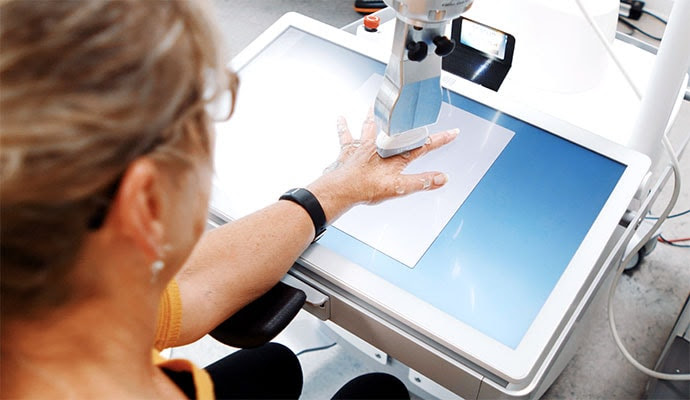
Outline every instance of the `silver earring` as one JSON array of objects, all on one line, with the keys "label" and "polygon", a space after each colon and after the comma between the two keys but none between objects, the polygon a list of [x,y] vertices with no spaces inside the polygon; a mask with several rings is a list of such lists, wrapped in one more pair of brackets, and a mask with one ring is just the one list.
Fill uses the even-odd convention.
[{"label": "silver earring", "polygon": [[163,270],[165,266],[165,265],[164,261],[160,260],[160,259],[155,261],[151,264],[151,272],[152,274],[151,283],[156,283],[159,272]]}]

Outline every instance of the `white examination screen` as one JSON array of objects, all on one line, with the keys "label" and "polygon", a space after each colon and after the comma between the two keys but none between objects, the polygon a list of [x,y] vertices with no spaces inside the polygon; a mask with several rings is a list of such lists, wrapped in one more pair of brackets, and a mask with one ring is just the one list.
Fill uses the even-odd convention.
[{"label": "white examination screen", "polygon": [[[625,170],[626,166],[507,114],[445,89],[440,121],[431,131],[460,128],[459,137],[451,144],[412,163],[406,172],[437,170],[450,174],[449,183],[441,190],[419,193],[373,206],[357,206],[330,227],[319,244],[464,323],[513,349],[517,348],[577,250]],[[340,149],[336,126],[337,116],[344,115],[355,138],[374,100],[386,65],[293,27],[286,30],[239,69],[240,89],[234,116],[229,121],[217,125],[213,207],[235,219],[275,202],[283,191],[313,182],[336,159]]]}]

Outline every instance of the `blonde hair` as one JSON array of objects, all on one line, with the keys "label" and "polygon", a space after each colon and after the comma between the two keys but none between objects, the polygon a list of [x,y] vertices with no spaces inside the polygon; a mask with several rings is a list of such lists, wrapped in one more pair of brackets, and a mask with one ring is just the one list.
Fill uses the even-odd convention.
[{"label": "blonde hair", "polygon": [[234,99],[237,82],[236,76],[226,71],[218,48],[217,34],[204,5],[197,1],[120,1],[3,1],[0,5],[0,186],[2,318],[29,313],[61,304],[72,294],[66,277],[95,214],[106,208],[121,176],[133,160],[147,153],[179,164],[180,155],[192,144],[210,155],[209,121],[204,106],[229,89]]}]

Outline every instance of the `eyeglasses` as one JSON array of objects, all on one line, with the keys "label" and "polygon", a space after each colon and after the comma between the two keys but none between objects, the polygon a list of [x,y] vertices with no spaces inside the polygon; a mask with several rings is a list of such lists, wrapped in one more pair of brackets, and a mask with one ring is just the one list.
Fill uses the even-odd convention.
[{"label": "eyeglasses", "polygon": [[202,99],[206,102],[205,111],[212,121],[219,122],[226,121],[232,114],[235,105],[233,100],[236,95],[236,89],[238,85],[238,77],[231,70],[226,68],[224,71],[225,82],[222,82],[223,89],[218,93],[218,88],[222,85],[218,81],[217,76],[212,69],[205,70],[205,87]]}]

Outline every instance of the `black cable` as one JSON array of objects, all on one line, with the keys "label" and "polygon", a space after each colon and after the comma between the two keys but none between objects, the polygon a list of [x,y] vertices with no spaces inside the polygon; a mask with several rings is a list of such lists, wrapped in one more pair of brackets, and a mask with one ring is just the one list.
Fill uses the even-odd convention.
[{"label": "black cable", "polygon": [[326,345],[313,348],[311,348],[305,349],[296,353],[296,357],[306,353],[328,349],[336,345],[338,343],[334,342],[333,343]]},{"label": "black cable", "polygon": [[637,31],[643,35],[657,41],[661,41],[662,38],[649,33],[640,28],[636,25],[626,20],[624,16],[619,15],[619,16],[618,20],[625,25],[634,30]]},{"label": "black cable", "polygon": [[656,14],[650,11],[646,10],[643,9],[642,12],[643,13],[648,15],[656,19],[661,22],[665,25],[668,23],[667,20]]},{"label": "black cable", "polygon": [[[619,22],[625,22],[620,18],[629,18],[626,15],[622,14],[619,13],[619,17],[618,18]],[[635,32],[635,29],[630,28],[630,31],[625,34],[632,36]]]}]

